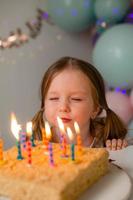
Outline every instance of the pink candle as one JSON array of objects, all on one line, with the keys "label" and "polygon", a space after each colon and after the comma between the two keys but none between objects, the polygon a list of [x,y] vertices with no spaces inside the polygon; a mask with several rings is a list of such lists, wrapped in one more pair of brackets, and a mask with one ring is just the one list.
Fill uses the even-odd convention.
[{"label": "pink candle", "polygon": [[61,119],[62,118],[57,117],[57,121],[59,126],[59,128],[61,132],[60,136],[61,134],[61,143],[62,157],[68,157],[67,152],[67,144],[65,130],[64,125]]}]

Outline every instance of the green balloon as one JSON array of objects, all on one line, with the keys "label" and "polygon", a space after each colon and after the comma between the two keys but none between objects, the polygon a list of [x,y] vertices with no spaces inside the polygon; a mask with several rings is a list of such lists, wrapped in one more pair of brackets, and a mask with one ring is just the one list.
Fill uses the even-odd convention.
[{"label": "green balloon", "polygon": [[109,23],[112,23],[120,21],[125,15],[128,10],[130,6],[130,0],[96,0],[94,7],[96,17],[102,19]]},{"label": "green balloon", "polygon": [[133,86],[133,25],[129,24],[119,24],[121,25],[116,25],[104,32],[97,42],[93,50],[92,54],[93,64],[100,70],[103,75],[104,79],[108,82],[109,85],[114,87],[129,88]]},{"label": "green balloon", "polygon": [[88,28],[95,20],[94,13],[94,0],[48,0],[47,3],[48,12],[52,19],[55,24],[56,24],[63,29],[67,31],[75,32],[79,32],[84,30]]}]

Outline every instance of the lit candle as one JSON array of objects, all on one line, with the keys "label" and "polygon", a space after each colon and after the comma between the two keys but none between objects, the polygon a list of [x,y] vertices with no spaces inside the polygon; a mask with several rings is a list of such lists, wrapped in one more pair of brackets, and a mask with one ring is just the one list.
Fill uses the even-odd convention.
[{"label": "lit candle", "polygon": [[80,129],[78,123],[76,122],[74,122],[74,126],[77,136],[77,147],[78,153],[81,153],[82,151],[82,142],[80,133]]},{"label": "lit candle", "polygon": [[53,149],[52,144],[53,143],[49,142],[50,139],[52,134],[51,135],[51,130],[48,122],[46,120],[45,125],[46,138],[48,139],[48,144],[47,148],[49,153],[49,158],[50,166],[54,166],[53,152]]},{"label": "lit candle", "polygon": [[21,152],[20,138],[20,134],[19,133],[21,129],[20,125],[18,124],[16,118],[14,114],[12,112],[11,117],[11,130],[17,141],[18,156],[17,157],[18,160],[22,160],[23,158]]},{"label": "lit candle", "polygon": [[42,130],[46,132],[44,133],[43,131],[43,135],[44,134],[46,135],[42,137],[45,137],[43,139],[45,144],[44,145],[45,150],[44,153],[47,154],[48,154],[48,152],[49,148],[48,150],[49,142],[50,140],[52,135],[51,132],[50,126],[48,122],[46,120],[45,123],[45,130]]},{"label": "lit candle", "polygon": [[32,129],[32,122],[30,122],[32,121],[28,122],[28,134],[30,137],[32,147],[35,147],[36,146],[34,142],[34,137]]},{"label": "lit candle", "polygon": [[3,141],[0,137],[0,162],[3,161]]},{"label": "lit candle", "polygon": [[71,141],[71,158],[73,162],[75,159],[75,146],[73,142],[74,138],[72,131],[68,126],[67,129],[67,133]]},{"label": "lit candle", "polygon": [[59,128],[61,132],[60,136],[61,134],[61,149],[63,154],[61,155],[64,157],[68,157],[67,152],[67,143],[66,138],[64,125],[61,119],[62,118],[57,117],[57,121],[59,126]]},{"label": "lit candle", "polygon": [[28,122],[26,125],[26,131],[28,138],[26,145],[27,143],[27,157],[28,157],[27,161],[30,166],[32,163],[32,150],[31,146],[32,146],[30,138],[31,138],[32,132],[32,122]]}]

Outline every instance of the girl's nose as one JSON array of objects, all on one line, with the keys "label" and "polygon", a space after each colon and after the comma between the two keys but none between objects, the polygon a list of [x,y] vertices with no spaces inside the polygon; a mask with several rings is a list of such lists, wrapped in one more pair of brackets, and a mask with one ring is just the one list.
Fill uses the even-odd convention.
[{"label": "girl's nose", "polygon": [[59,109],[60,112],[70,112],[70,109],[69,102],[65,100],[64,100],[60,102]]}]

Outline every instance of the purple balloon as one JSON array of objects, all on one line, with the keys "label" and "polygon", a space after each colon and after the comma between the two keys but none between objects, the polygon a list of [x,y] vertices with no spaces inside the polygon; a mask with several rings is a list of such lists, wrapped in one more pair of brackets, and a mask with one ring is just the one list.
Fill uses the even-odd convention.
[{"label": "purple balloon", "polygon": [[124,22],[133,24],[133,8],[131,9],[130,9],[126,16],[124,20]]}]

